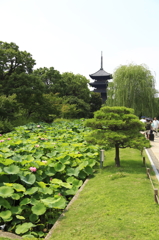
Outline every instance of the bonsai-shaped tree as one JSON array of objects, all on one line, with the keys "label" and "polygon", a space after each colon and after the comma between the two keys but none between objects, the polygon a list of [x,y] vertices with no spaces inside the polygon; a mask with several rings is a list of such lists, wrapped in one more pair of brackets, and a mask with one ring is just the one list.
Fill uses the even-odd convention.
[{"label": "bonsai-shaped tree", "polygon": [[86,141],[92,144],[98,144],[103,146],[107,149],[111,147],[115,147],[115,163],[117,167],[121,167],[120,166],[119,148],[124,148],[129,147],[138,149],[142,151],[144,147],[150,147],[150,143],[140,131],[145,130],[144,123],[141,122],[135,114],[134,116],[134,110],[130,108],[122,107],[108,107],[104,106],[99,110],[94,113],[94,118],[86,120],[85,125],[92,128],[94,130],[90,134],[86,136]]}]

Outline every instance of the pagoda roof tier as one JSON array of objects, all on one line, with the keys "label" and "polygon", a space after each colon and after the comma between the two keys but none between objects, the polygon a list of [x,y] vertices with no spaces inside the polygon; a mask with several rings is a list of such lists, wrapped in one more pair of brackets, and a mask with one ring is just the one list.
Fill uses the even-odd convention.
[{"label": "pagoda roof tier", "polygon": [[112,79],[112,74],[108,73],[102,68],[101,69],[93,74],[89,75],[92,79],[101,79],[99,80],[104,79],[102,80]]},{"label": "pagoda roof tier", "polygon": [[103,86],[101,87],[106,86],[107,86],[108,83],[106,82],[93,82],[88,84],[91,86],[95,86],[93,87],[99,86]]},{"label": "pagoda roof tier", "polygon": [[93,92],[104,93],[106,93],[106,89],[94,89]]}]

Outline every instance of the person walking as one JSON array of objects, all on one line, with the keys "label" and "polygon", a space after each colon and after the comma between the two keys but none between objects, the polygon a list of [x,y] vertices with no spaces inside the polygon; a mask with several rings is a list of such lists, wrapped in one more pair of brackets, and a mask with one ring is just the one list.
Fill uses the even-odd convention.
[{"label": "person walking", "polygon": [[152,125],[152,120],[147,119],[145,129],[146,127],[146,138],[149,139],[150,139],[150,132],[152,135],[151,131],[152,133],[152,127],[151,123]]},{"label": "person walking", "polygon": [[152,123],[153,131],[155,132],[155,136],[158,137],[158,134],[159,122],[155,116]]}]

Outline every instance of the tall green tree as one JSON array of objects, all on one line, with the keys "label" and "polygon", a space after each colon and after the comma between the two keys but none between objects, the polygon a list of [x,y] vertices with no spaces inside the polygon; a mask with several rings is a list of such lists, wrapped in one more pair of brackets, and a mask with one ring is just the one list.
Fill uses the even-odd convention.
[{"label": "tall green tree", "polygon": [[101,95],[100,93],[92,92],[90,94],[91,98],[90,99],[90,117],[93,117],[93,113],[101,108],[102,104],[102,100]]},{"label": "tall green tree", "polygon": [[[91,99],[93,102],[93,98],[91,97],[91,93],[88,87],[88,82],[90,81],[83,76],[79,74],[75,74],[67,72],[60,74],[61,73],[53,68],[54,67],[48,68],[44,67],[36,70],[34,70],[34,75],[40,77],[41,81],[44,83],[45,87],[45,93],[49,93],[58,94],[59,97],[63,98],[63,103],[67,105],[64,106],[67,108],[69,107],[70,111],[67,111],[64,115],[68,118],[78,118],[89,117],[90,113]],[[99,104],[99,99],[96,103],[97,107]]]},{"label": "tall green tree", "polygon": [[45,88],[45,93],[56,93],[61,91],[61,76],[60,72],[56,70],[52,67],[48,68],[44,67],[43,68],[39,68],[35,70],[34,70],[33,74],[41,79],[41,80],[44,84]]},{"label": "tall green tree", "polygon": [[156,110],[155,99],[156,92],[155,85],[155,79],[150,70],[144,65],[137,65],[131,64],[129,65],[123,65],[116,69],[116,70],[113,75],[113,82],[109,83],[107,104],[109,106],[124,106],[129,108],[133,108],[136,115],[140,116],[143,115],[150,116],[154,116]]},{"label": "tall green tree", "polygon": [[146,139],[144,135],[139,132],[144,128],[144,124],[140,121],[136,115],[134,115],[134,110],[130,108],[122,107],[104,107],[94,113],[94,118],[86,120],[85,125],[92,128],[94,130],[85,138],[89,143],[94,144],[105,145],[106,148],[113,147],[115,148],[115,163],[117,167],[120,167],[120,162],[119,149],[128,147],[135,148],[141,150],[145,147],[150,147],[149,140]]},{"label": "tall green tree", "polygon": [[9,43],[0,41],[0,93],[7,95],[8,95],[12,94],[10,92],[11,89],[14,89],[14,83],[11,79],[12,74],[14,74],[14,82],[15,80],[16,76],[17,76],[22,73],[29,74],[31,74],[33,70],[33,68],[35,64],[35,60],[33,59],[31,54],[25,51],[20,51],[18,46],[14,43],[13,42]]},{"label": "tall green tree", "polygon": [[66,72],[61,75],[60,88],[56,91],[59,92],[61,96],[73,96],[83,100],[86,102],[89,102],[90,98],[90,91],[88,87],[89,80],[85,77],[79,74],[75,74],[68,72]]}]

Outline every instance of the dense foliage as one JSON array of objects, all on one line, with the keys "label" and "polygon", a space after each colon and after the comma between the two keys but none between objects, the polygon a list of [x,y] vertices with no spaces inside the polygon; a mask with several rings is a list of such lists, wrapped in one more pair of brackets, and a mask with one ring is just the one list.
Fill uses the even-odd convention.
[{"label": "dense foliage", "polygon": [[122,65],[116,69],[116,70],[113,75],[113,82],[109,84],[107,105],[110,106],[124,106],[129,108],[133,108],[136,115],[140,117],[143,116],[155,116],[156,114],[156,110],[158,106],[155,99],[156,95],[155,84],[155,79],[154,77],[148,68],[144,65],[137,65],[131,64],[129,65]]},{"label": "dense foliage", "polygon": [[[0,133],[4,133],[13,130],[14,126],[23,125],[31,121],[35,122],[42,121],[50,123],[56,118],[60,117],[69,118],[84,118],[92,116],[92,111],[99,109],[101,105],[99,96],[91,94],[91,92],[88,87],[89,80],[80,74],[74,74],[69,72],[61,73],[52,67],[48,68],[44,67],[35,70],[35,60],[33,59],[31,54],[25,51],[20,51],[19,47],[14,43],[8,43],[0,41],[0,102],[3,104],[0,104]],[[94,108],[94,101],[99,100]]]},{"label": "dense foliage", "polygon": [[85,125],[91,127],[94,131],[89,133],[86,139],[89,143],[94,144],[98,143],[100,145],[105,145],[105,148],[115,147],[115,164],[119,167],[120,165],[119,148],[124,148],[128,147],[135,148],[141,150],[145,147],[150,147],[149,140],[146,139],[144,135],[139,132],[145,128],[144,124],[140,121],[136,115],[134,115],[134,110],[130,108],[122,107],[103,107],[94,113],[94,118],[86,120]]},{"label": "dense foliage", "polygon": [[11,232],[21,235],[31,235],[35,237],[43,237],[49,230],[54,223],[61,212],[88,176],[93,174],[93,169],[97,164],[99,160],[99,149],[98,145],[89,145],[84,139],[85,134],[91,130],[83,126],[83,120],[77,120],[75,121],[60,121],[49,125],[42,123],[38,125],[30,124],[16,128],[15,131],[0,136],[0,225],[6,225],[5,230]]}]

